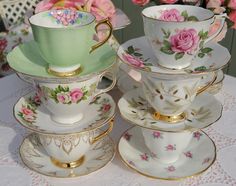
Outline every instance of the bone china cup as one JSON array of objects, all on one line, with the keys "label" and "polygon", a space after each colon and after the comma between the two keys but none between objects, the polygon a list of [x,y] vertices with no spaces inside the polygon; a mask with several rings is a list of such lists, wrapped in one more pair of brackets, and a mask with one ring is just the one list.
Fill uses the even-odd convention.
[{"label": "bone china cup", "polygon": [[[92,75],[85,79],[75,79],[73,82],[72,79],[63,78],[51,79],[34,79],[33,82],[39,96],[43,104],[47,109],[50,113],[50,118],[59,124],[65,125],[69,125],[79,121],[83,118],[84,113],[88,107],[91,102],[95,99],[95,97],[110,90],[115,86],[116,80],[115,74],[109,71],[105,71],[97,75]],[[110,75],[113,81],[111,85],[104,89],[97,89],[98,84],[102,79],[106,75]]]},{"label": "bone china cup", "polygon": [[[48,154],[51,158],[52,162],[57,165],[64,168],[71,168],[81,165],[86,157],[84,157],[85,153],[88,151],[91,146],[91,145],[100,140],[104,137],[112,130],[113,126],[113,120],[109,121],[109,125],[108,129],[103,132],[98,132],[98,129],[88,131],[74,134],[59,135],[53,134],[48,134],[38,133],[39,138],[41,143]],[[70,164],[70,167],[66,167],[69,166]]]},{"label": "bone china cup", "polygon": [[[39,13],[30,17],[29,21],[31,25],[33,33],[34,38],[39,48],[41,55],[49,65],[49,70],[57,72],[71,72],[77,69],[81,66],[86,65],[86,58],[90,52],[101,46],[108,40],[111,35],[112,31],[112,25],[108,20],[104,20],[97,23],[95,21],[95,17],[91,13],[66,9],[64,10],[52,10]],[[104,25],[108,26],[110,31],[107,37],[102,41],[96,44],[93,39],[94,35],[100,25]]]},{"label": "bone china cup", "polygon": [[192,138],[193,134],[191,131],[187,131],[175,133],[161,132],[162,131],[153,130],[142,128],[142,132],[145,144],[151,152],[154,158],[157,158],[159,162],[166,163],[172,163],[178,160],[179,156],[184,152],[185,154],[184,150],[189,144]]},{"label": "bone china cup", "polygon": [[[145,36],[146,36],[158,60],[157,63],[161,66],[166,68],[175,69],[181,69],[186,67],[190,65],[192,61],[196,56],[201,58],[205,55],[209,53],[213,49],[203,46],[209,41],[210,41],[217,36],[223,27],[225,18],[223,13],[223,15],[214,16],[213,12],[209,10],[194,6],[180,5],[161,5],[159,6],[154,6],[146,8],[142,11],[143,20]],[[208,34],[211,27],[214,23],[216,19],[220,20],[220,26],[218,30],[210,36]]]}]

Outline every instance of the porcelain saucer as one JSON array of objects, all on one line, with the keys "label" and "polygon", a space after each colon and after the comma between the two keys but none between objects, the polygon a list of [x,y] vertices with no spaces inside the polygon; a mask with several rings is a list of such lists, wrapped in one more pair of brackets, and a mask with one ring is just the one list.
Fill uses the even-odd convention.
[{"label": "porcelain saucer", "polygon": [[203,55],[196,55],[196,56],[189,67],[179,70],[169,69],[161,67],[156,63],[157,60],[154,53],[145,37],[140,37],[138,38],[132,39],[126,42],[120,46],[117,52],[118,56],[122,62],[133,68],[143,71],[154,73],[161,75],[175,75],[198,74],[202,74],[215,71],[221,69],[227,65],[231,57],[230,53],[229,53],[228,49],[215,42],[211,42],[207,43],[205,47],[211,49]]},{"label": "porcelain saucer", "polygon": [[92,103],[89,106],[84,112],[84,116],[82,120],[70,126],[58,124],[57,122],[51,120],[48,110],[42,105],[37,96],[35,92],[32,92],[20,98],[17,102],[14,107],[14,115],[16,119],[19,123],[25,127],[30,130],[38,133],[49,134],[71,134],[94,129],[102,127],[104,125],[113,118],[115,114],[115,110],[116,106],[114,101],[111,96],[105,93],[98,96],[96,100]]},{"label": "porcelain saucer", "polygon": [[[7,59],[9,64],[11,68],[15,70],[16,72],[31,76],[33,76],[33,78],[37,77],[42,79],[45,78],[53,78],[57,79],[59,78],[49,74],[48,73],[46,69],[48,65],[45,60],[41,57],[39,49],[36,44],[35,41],[31,41],[27,43],[25,43],[16,47],[7,55]],[[94,52],[87,56],[86,62],[86,66],[82,67],[82,72],[75,76],[74,78],[80,78],[85,77],[92,74],[98,74],[112,67],[116,60],[116,54],[114,50],[107,44],[106,44],[99,48],[98,48],[96,52]]]},{"label": "porcelain saucer", "polygon": [[[185,148],[183,152],[177,161],[173,163],[163,163],[158,160],[158,156],[153,155],[148,149],[145,144],[142,136],[142,132],[140,127],[133,127],[125,132],[121,138],[118,145],[118,151],[123,161],[127,166],[141,174],[148,177],[167,180],[176,180],[200,174],[206,170],[214,163],[216,156],[216,148],[214,143],[206,134],[201,131],[197,131],[193,132],[193,136],[187,148]],[[160,140],[164,140],[167,138],[163,138]]]},{"label": "porcelain saucer", "polygon": [[221,117],[223,108],[221,103],[212,95],[208,93],[203,93],[197,96],[190,107],[186,111],[187,116],[186,120],[174,124],[170,124],[160,121],[154,119],[153,114],[154,110],[153,109],[146,100],[144,95],[142,89],[135,89],[124,94],[120,100],[119,99],[118,105],[121,115],[124,119],[132,123],[141,127],[157,130],[164,131],[174,132],[186,130],[202,129],[214,123]]},{"label": "porcelain saucer", "polygon": [[35,171],[44,175],[53,177],[64,178],[76,177],[86,175],[91,173],[100,169],[110,162],[113,158],[115,153],[115,146],[112,140],[109,136],[104,137],[103,139],[98,141],[93,144],[89,150],[85,155],[85,160],[82,165],[76,168],[62,168],[58,167],[52,163],[51,159],[46,152],[40,142],[37,134],[33,133],[26,137],[20,147],[20,155],[22,160],[27,167]]}]

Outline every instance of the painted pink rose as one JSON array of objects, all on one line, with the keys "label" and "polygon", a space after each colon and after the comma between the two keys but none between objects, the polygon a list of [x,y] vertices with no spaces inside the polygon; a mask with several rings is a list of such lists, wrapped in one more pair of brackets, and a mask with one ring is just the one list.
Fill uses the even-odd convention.
[{"label": "painted pink rose", "polygon": [[183,154],[188,158],[192,158],[193,155],[192,154],[190,151],[188,151]]},{"label": "painted pink rose", "polygon": [[61,92],[62,93],[58,93],[57,96],[57,100],[61,103],[66,104],[70,102],[71,100],[70,94],[69,96],[67,93]]},{"label": "painted pink rose", "polygon": [[176,150],[176,145],[168,144],[170,145],[168,145],[164,148],[166,148],[166,151],[172,151]]},{"label": "painted pink rose", "polygon": [[82,96],[83,98],[83,93],[81,89],[80,88],[76,88],[76,89],[71,90],[70,94],[71,98],[71,100],[73,103],[77,103],[80,99],[81,101]]},{"label": "painted pink rose", "polygon": [[108,112],[110,110],[111,106],[110,104],[104,104],[103,107],[103,112]]},{"label": "painted pink rose", "polygon": [[151,1],[149,0],[132,0],[133,3],[140,6],[143,6],[149,3]]},{"label": "painted pink rose", "polygon": [[180,22],[184,21],[184,17],[182,16],[181,15],[179,11],[178,10],[173,8],[174,9],[165,10],[162,12],[160,17],[159,18],[160,20],[167,21]]},{"label": "painted pink rose", "polygon": [[132,56],[133,55],[123,53],[122,55],[123,59],[132,65],[138,67],[142,67],[143,69],[144,66],[143,61],[139,59]]},{"label": "painted pink rose", "polygon": [[228,6],[230,8],[236,10],[236,0],[230,0]]},{"label": "painted pink rose", "polygon": [[31,115],[23,115],[23,119],[29,122],[33,122],[35,120],[35,116]]},{"label": "painted pink rose", "polygon": [[176,34],[171,36],[170,40],[171,44],[171,47],[172,51],[177,52],[182,52],[192,54],[198,47],[198,45],[200,38],[198,35],[197,31],[193,29],[184,29],[182,30],[178,30]]},{"label": "painted pink rose", "polygon": [[229,15],[230,20],[235,23],[234,24],[231,28],[232,28],[236,29],[236,10],[235,10],[233,11],[229,14]]},{"label": "painted pink rose", "polygon": [[177,2],[179,0],[160,0],[161,3],[166,4],[173,4]]},{"label": "painted pink rose", "polygon": [[200,139],[202,135],[203,134],[198,131],[197,131],[193,133],[193,137],[197,139],[197,140],[201,140]]},{"label": "painted pink rose", "polygon": [[0,38],[0,50],[1,52],[4,51],[7,46],[7,42],[6,38]]},{"label": "painted pink rose", "polygon": [[153,132],[153,137],[156,138],[162,138],[162,133],[158,131],[154,131],[156,132]]},{"label": "painted pink rose", "polygon": [[25,107],[23,107],[22,106],[21,111],[24,115],[27,115],[32,116],[34,114],[33,111]]},{"label": "painted pink rose", "polygon": [[177,169],[172,165],[166,168],[168,170],[166,171],[173,172]]}]

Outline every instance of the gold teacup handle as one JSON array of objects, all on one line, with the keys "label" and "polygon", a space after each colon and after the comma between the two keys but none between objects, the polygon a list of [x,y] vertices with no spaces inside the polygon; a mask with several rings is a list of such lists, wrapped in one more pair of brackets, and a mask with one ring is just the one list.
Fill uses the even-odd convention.
[{"label": "gold teacup handle", "polygon": [[92,138],[91,144],[93,144],[101,139],[107,135],[112,131],[114,123],[114,119],[113,119],[109,121],[109,128],[102,133],[98,135],[98,136],[93,139]]},{"label": "gold teacup handle", "polygon": [[98,33],[98,27],[103,24],[107,25],[109,28],[109,32],[107,37],[102,41],[98,43],[91,47],[90,53],[91,53],[98,48],[107,42],[112,35],[113,29],[112,25],[108,19],[109,18],[99,21],[95,27],[96,33]]},{"label": "gold teacup handle", "polygon": [[217,73],[216,72],[212,72],[214,73],[213,79],[206,85],[198,90],[196,95],[198,95],[206,90],[211,86],[213,85],[217,78]]}]

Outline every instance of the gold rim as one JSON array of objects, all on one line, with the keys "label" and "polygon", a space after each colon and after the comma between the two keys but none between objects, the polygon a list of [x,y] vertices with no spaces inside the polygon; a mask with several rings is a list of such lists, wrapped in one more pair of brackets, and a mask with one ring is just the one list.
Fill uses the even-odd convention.
[{"label": "gold rim", "polygon": [[166,122],[168,124],[172,124],[180,122],[186,119],[187,115],[185,112],[182,113],[178,115],[172,116],[163,115],[158,112],[156,112],[152,115],[155,120],[162,121]]},{"label": "gold rim", "polygon": [[50,157],[51,162],[56,166],[62,168],[67,169],[71,169],[76,168],[82,165],[83,164],[85,160],[85,156],[82,156],[82,157],[75,161],[66,163],[64,162],[62,162],[53,157]]},{"label": "gold rim", "polygon": [[[105,162],[104,165],[93,171],[85,174],[78,175],[74,175],[65,177],[55,176],[48,174],[44,174],[46,173],[37,170],[27,165],[27,163],[25,163],[24,158],[21,153],[22,150],[21,150],[24,143],[27,138],[31,135],[38,135],[36,134],[31,134],[33,133],[30,134],[24,138],[24,139],[19,148],[19,151],[20,157],[24,165],[31,170],[38,173],[49,177],[60,178],[70,178],[83,176],[88,175],[94,172],[98,171],[103,168],[109,163],[112,161],[115,156],[116,152],[116,147],[114,142],[112,138],[108,135],[107,136],[110,141],[111,141],[111,145],[113,146],[113,154],[110,159]],[[99,130],[101,131],[100,128]]]},{"label": "gold rim", "polygon": [[141,125],[138,124],[128,119],[124,116],[122,114],[119,109],[119,113],[121,117],[121,118],[127,122],[139,127],[148,129],[152,130],[156,130],[164,132],[174,133],[178,133],[186,131],[190,131],[192,132],[207,128],[208,127],[210,126],[219,120],[222,116],[223,109],[223,105],[219,102],[221,106],[221,109],[220,114],[216,120],[214,122],[210,123],[202,128],[201,129],[193,128],[194,127],[189,128],[189,127],[185,129],[174,131],[165,130],[160,128],[154,128],[148,127]]},{"label": "gold rim", "polygon": [[122,135],[119,140],[118,144],[117,145],[117,151],[121,160],[124,164],[125,165],[132,170],[140,174],[149,178],[164,180],[175,181],[183,180],[184,179],[194,177],[199,175],[206,171],[209,167],[211,167],[216,160],[216,154],[217,156],[216,150],[216,146],[214,142],[205,132],[201,130],[197,130],[197,131],[201,131],[203,133],[209,138],[212,143],[214,147],[214,157],[212,161],[209,165],[209,166],[204,169],[203,170],[192,175],[182,177],[178,178],[164,178],[155,176],[151,176],[147,174],[143,173],[140,171],[132,167],[129,163],[124,160],[119,150],[119,144],[121,139],[126,132],[133,128],[132,126],[131,128],[127,129]]},{"label": "gold rim", "polygon": [[75,76],[81,73],[82,72],[82,68],[81,66],[76,69],[72,71],[66,72],[58,72],[53,70],[48,67],[47,70],[48,73],[55,76],[60,77],[68,77]]},{"label": "gold rim", "polygon": [[59,136],[68,135],[81,134],[86,133],[90,131],[98,129],[104,126],[109,122],[114,119],[114,118],[116,114],[116,105],[113,99],[112,97],[112,99],[114,106],[114,113],[110,116],[112,117],[108,118],[105,120],[101,122],[97,122],[97,126],[93,128],[89,128],[79,132],[67,133],[69,132],[65,133],[66,132],[62,133],[52,133],[45,131],[39,131],[39,129],[31,128],[28,126],[26,126],[19,120],[18,119],[15,115],[16,111],[15,108],[18,103],[22,97],[26,96],[27,95],[33,93],[31,92],[30,92],[19,98],[13,107],[13,115],[16,121],[25,128],[33,132],[38,133],[44,135],[42,134],[51,135],[55,135]]}]

